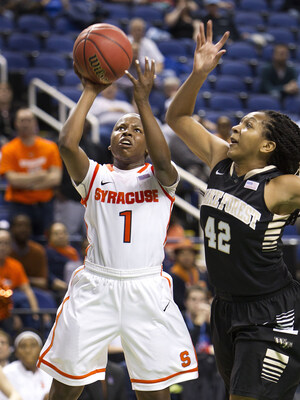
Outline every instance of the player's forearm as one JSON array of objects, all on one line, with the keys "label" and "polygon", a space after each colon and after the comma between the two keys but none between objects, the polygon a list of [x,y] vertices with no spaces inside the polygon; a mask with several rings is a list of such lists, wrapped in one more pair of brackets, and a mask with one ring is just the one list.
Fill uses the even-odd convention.
[{"label": "player's forearm", "polygon": [[82,137],[86,117],[97,95],[98,94],[91,90],[84,90],[78,102],[74,108],[71,112],[60,133],[59,138],[59,148],[62,155],[65,152],[73,151],[77,152],[79,148],[79,144]]},{"label": "player's forearm", "polygon": [[166,121],[172,128],[178,118],[182,117],[191,116],[193,115],[197,96],[199,91],[203,84],[206,79],[206,75],[200,76],[192,73],[189,77],[180,88],[177,92],[172,101],[167,111],[166,116]]},{"label": "player's forearm", "polygon": [[151,160],[155,167],[159,167],[161,170],[164,166],[168,167],[171,161],[171,157],[169,149],[163,134],[152,112],[150,105],[148,101],[146,101],[137,103],[138,110],[141,117],[145,135],[147,147]]}]

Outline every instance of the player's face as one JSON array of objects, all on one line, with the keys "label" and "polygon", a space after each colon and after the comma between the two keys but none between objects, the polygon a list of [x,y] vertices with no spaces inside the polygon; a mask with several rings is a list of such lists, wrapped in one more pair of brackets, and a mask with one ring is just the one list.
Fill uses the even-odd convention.
[{"label": "player's face", "polygon": [[18,345],[16,350],[17,356],[22,363],[25,367],[26,368],[30,370],[35,370],[38,358],[41,348],[39,344],[36,339],[32,338],[23,338]]},{"label": "player's face", "polygon": [[248,159],[252,161],[254,159],[259,158],[260,150],[266,139],[263,134],[264,130],[264,124],[267,120],[267,116],[262,112],[254,112],[250,113],[243,117],[238,125],[232,127],[232,131],[230,147],[228,153],[228,157],[235,161],[247,161]]},{"label": "player's face", "polygon": [[114,158],[114,164],[122,168],[133,168],[136,166],[143,165],[145,161],[146,147],[146,143],[142,124],[138,114],[127,114],[120,119],[116,124],[111,135],[111,145],[109,146]]}]

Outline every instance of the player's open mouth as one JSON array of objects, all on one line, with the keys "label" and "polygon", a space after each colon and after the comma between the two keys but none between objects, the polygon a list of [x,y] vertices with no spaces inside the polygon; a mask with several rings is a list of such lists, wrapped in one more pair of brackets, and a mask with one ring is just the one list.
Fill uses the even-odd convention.
[{"label": "player's open mouth", "polygon": [[127,146],[131,146],[132,144],[130,140],[128,139],[121,139],[119,143],[121,145],[127,147]]},{"label": "player's open mouth", "polygon": [[231,141],[231,145],[239,143],[238,142],[238,141],[232,137],[230,139]]}]

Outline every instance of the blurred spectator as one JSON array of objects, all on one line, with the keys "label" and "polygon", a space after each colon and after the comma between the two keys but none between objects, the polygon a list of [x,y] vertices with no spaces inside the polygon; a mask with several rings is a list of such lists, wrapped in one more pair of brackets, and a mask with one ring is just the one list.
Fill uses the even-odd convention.
[{"label": "blurred spectator", "polygon": [[182,242],[185,238],[185,231],[180,221],[175,215],[176,214],[172,213],[171,216],[169,225],[167,233],[167,241],[165,246],[165,250],[167,254],[170,258],[173,254],[174,250],[178,244],[178,242]]},{"label": "blurred spectator", "polygon": [[31,240],[32,225],[29,217],[24,214],[18,214],[12,219],[10,228],[12,237],[12,247],[11,256],[21,262],[29,279],[30,283],[32,287],[37,287],[41,289],[47,289],[48,283],[48,268],[46,252],[44,246],[35,241]]},{"label": "blurred spectator", "polygon": [[2,369],[2,367],[0,367],[0,394],[1,392],[10,400],[22,400],[21,397],[17,391],[16,391],[7,378]]},{"label": "blurred spectator", "polygon": [[215,134],[215,135],[224,140],[230,143],[231,132],[232,124],[230,118],[229,118],[226,116],[220,116],[217,120],[217,128]]},{"label": "blurred spectator", "polygon": [[298,16],[300,15],[300,4],[299,0],[284,0],[281,9],[281,11],[285,12],[287,11]]},{"label": "blurred spectator", "polygon": [[8,332],[7,332],[2,329],[0,329],[0,366],[3,367],[10,363],[11,349],[11,337]]},{"label": "blurred spectator", "polygon": [[125,374],[124,370],[121,366],[114,362],[108,361],[106,368],[106,373],[104,381],[97,381],[91,384],[86,385],[82,393],[79,398],[79,400],[127,400],[126,384],[125,379]]},{"label": "blurred spectator", "polygon": [[101,141],[101,146],[108,147],[110,143],[110,138],[112,129],[115,124],[120,117],[127,113],[135,112],[135,108],[132,104],[125,100],[121,100],[117,98],[118,90],[118,86],[116,82],[114,82],[102,92],[95,100],[89,112],[97,117],[100,125]]},{"label": "blurred spectator", "polygon": [[[17,359],[3,368],[3,371],[6,376],[20,394],[23,400],[46,400],[51,386],[52,378],[46,373],[36,366],[38,359],[38,357],[42,347],[42,341],[39,335],[32,331],[27,330],[19,334],[16,338],[14,342],[15,355]],[[6,398],[0,394],[0,399],[2,400]]]},{"label": "blurred spectator", "polygon": [[200,10],[198,5],[195,1],[191,0],[175,0],[175,6],[166,12],[164,21],[169,32],[173,38],[192,38],[196,39],[196,35],[197,35],[199,31],[200,21]]},{"label": "blurred spectator", "polygon": [[31,218],[33,231],[34,236],[43,235],[53,221],[53,204],[54,188],[60,183],[62,172],[62,164],[57,145],[53,142],[40,137],[38,135],[39,130],[37,121],[32,111],[28,108],[21,108],[17,111],[15,122],[17,137],[13,139],[2,147],[2,156],[0,166],[0,173],[5,176],[8,183],[5,194],[5,199],[8,203],[10,221],[16,214],[26,214]]},{"label": "blurred spectator", "polygon": [[[141,18],[133,18],[129,24],[129,33],[128,37],[132,44],[133,54],[133,60],[138,59],[143,69],[145,62],[145,57],[149,57],[149,60],[153,59],[155,62],[155,68],[156,74],[160,74],[164,67],[164,57],[154,41],[146,36],[145,38],[146,22]],[[135,68],[132,71],[130,67],[130,73],[134,72],[133,75],[136,75]]]},{"label": "blurred spectator", "polygon": [[[65,166],[63,164],[63,174],[61,183],[57,189],[54,201],[54,222],[61,222],[65,225],[70,236],[77,235],[81,236],[86,235],[86,228],[84,218],[85,209],[81,202],[81,197],[73,185]],[[88,122],[86,122],[83,135],[79,145],[85,152],[89,158],[102,164],[107,164],[112,163],[112,156],[110,151],[102,145],[92,142],[90,135],[90,126]]]},{"label": "blurred spectator", "polygon": [[[33,320],[37,320],[40,318],[35,313],[39,311],[38,303],[34,293],[30,285],[29,280],[21,263],[10,256],[11,250],[11,234],[6,230],[0,230],[0,281],[14,292],[13,296],[14,306],[16,308],[20,307],[21,308],[27,307],[28,302],[33,315]],[[12,332],[12,319],[8,320],[0,321],[0,326]],[[29,324],[31,320],[26,319]]]},{"label": "blurred spectator", "polygon": [[70,245],[68,232],[65,225],[59,222],[55,222],[50,226],[48,234],[48,242],[46,248],[48,262],[49,276],[49,286],[56,291],[58,302],[64,294],[67,288],[67,283],[65,280],[65,271],[70,268],[74,270],[81,265],[81,259],[78,251],[74,247]]},{"label": "blurred spectator", "polygon": [[207,289],[198,285],[194,285],[186,288],[185,299],[185,311],[183,314],[185,321],[191,335],[194,346],[197,354],[204,352],[209,354],[213,354],[213,348],[210,335],[210,320],[211,306],[209,300],[209,295]]},{"label": "blurred spectator", "polygon": [[172,276],[173,280],[174,301],[175,301],[181,311],[185,310],[184,300],[186,289],[191,286],[196,284],[200,284],[200,273],[196,265],[196,256],[198,251],[193,244],[190,239],[186,238],[177,244],[174,249],[174,257],[175,261],[173,265],[170,270],[170,275]]},{"label": "blurred spectator", "polygon": [[185,301],[186,310],[183,314],[184,318],[192,339],[197,355],[198,360],[199,376],[196,380],[181,383],[183,391],[180,400],[186,400],[210,399],[217,400],[225,400],[225,387],[221,378],[218,372],[215,360],[213,348],[211,341],[210,326],[210,315],[211,311],[210,298],[206,289],[196,285],[190,287],[186,290]]},{"label": "blurred spectator", "polygon": [[299,87],[297,83],[297,73],[296,69],[292,66],[288,65],[290,54],[288,46],[284,44],[276,44],[273,50],[271,62],[266,65],[261,71],[259,76],[260,80],[260,91],[271,95],[281,100],[288,95],[296,95],[299,91]]},{"label": "blurred spectator", "polygon": [[202,21],[206,26],[207,23],[210,19],[213,23],[213,41],[218,41],[223,35],[226,31],[230,31],[230,36],[229,40],[234,41],[246,38],[240,35],[237,29],[234,21],[233,16],[229,11],[220,10],[219,0],[204,0],[205,10],[206,8],[206,14],[203,16]]},{"label": "blurred spectator", "polygon": [[15,102],[13,100],[13,91],[10,84],[7,82],[0,82],[0,147],[15,136],[14,127]]}]

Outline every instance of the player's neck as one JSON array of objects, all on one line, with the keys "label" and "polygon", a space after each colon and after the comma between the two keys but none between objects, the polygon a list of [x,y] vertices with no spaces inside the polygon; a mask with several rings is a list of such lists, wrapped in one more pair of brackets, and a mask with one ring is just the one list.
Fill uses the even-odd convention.
[{"label": "player's neck", "polygon": [[119,169],[124,170],[129,170],[137,168],[143,166],[145,163],[144,159],[142,162],[141,160],[132,162],[124,162],[121,160],[117,160],[115,159],[113,163],[114,166]]},{"label": "player's neck", "polygon": [[255,160],[257,161],[241,162],[234,162],[234,170],[237,176],[242,176],[246,175],[249,171],[251,171],[255,169],[260,169],[265,167],[266,165],[266,163],[261,161],[259,161]]}]

